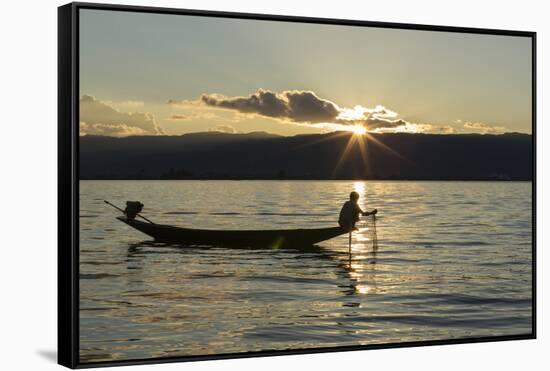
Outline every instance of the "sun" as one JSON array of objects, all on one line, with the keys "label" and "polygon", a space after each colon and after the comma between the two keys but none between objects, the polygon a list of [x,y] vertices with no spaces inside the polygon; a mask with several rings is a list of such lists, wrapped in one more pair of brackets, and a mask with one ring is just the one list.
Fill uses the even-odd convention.
[{"label": "sun", "polygon": [[349,131],[353,132],[356,135],[363,135],[367,133],[367,129],[363,126],[359,125],[356,125],[349,127]]}]

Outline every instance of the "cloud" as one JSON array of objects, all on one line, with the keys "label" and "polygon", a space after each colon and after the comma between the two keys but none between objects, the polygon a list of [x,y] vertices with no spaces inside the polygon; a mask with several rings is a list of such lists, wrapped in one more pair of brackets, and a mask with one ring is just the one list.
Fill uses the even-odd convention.
[{"label": "cloud", "polygon": [[138,127],[128,126],[124,124],[113,125],[96,123],[94,124],[89,124],[85,122],[81,121],[80,124],[80,136],[89,135],[96,135],[111,136],[122,137],[134,135],[149,135],[150,133]]},{"label": "cloud", "polygon": [[[200,111],[196,112],[191,112],[183,114],[173,114],[166,120],[173,121],[188,121],[200,119],[205,120],[227,120],[211,112],[205,112]],[[234,121],[230,119],[228,120]]]},{"label": "cloud", "polygon": [[503,133],[507,130],[504,127],[494,126],[479,122],[465,122],[464,124],[464,128],[477,132],[479,132],[483,134],[496,134]]},{"label": "cloud", "polygon": [[191,120],[191,117],[187,115],[176,114],[172,114],[168,119],[168,120],[173,121],[187,121]]},{"label": "cloud", "polygon": [[129,100],[125,101],[119,101],[115,102],[111,101],[103,101],[104,103],[116,108],[120,110],[126,110],[130,111],[135,110],[139,108],[144,107],[145,103],[146,102],[140,101]]},{"label": "cloud", "polygon": [[245,97],[240,96],[230,97],[218,94],[202,94],[198,101],[168,101],[172,104],[190,106],[195,106],[200,103],[206,106],[231,110],[247,115],[256,115],[292,123],[327,127],[331,124],[346,125],[360,125],[371,131],[386,129],[394,129],[405,127],[408,123],[401,119],[397,119],[398,114],[380,105],[373,108],[369,108],[358,105],[352,108],[341,107],[332,101],[321,98],[311,91],[290,90],[275,92],[263,89],[257,91]]},{"label": "cloud", "polygon": [[363,120],[360,120],[360,124],[367,127],[369,130],[384,129],[392,129],[407,125],[407,122],[401,119],[394,120],[390,120],[374,117],[369,117]]},{"label": "cloud", "polygon": [[333,120],[339,115],[339,107],[332,102],[320,98],[311,91],[299,91],[295,90],[278,93],[260,89],[247,97],[228,97],[217,94],[203,94],[200,98],[200,102],[208,106],[235,110],[241,113],[255,114],[268,117],[286,119],[299,123],[303,122],[318,123]]},{"label": "cloud", "polygon": [[240,113],[237,111],[232,111],[230,115],[220,115],[215,107],[208,106],[204,104],[199,100],[175,100],[171,99],[166,102],[178,111],[171,116],[166,120],[175,121],[209,120],[211,121],[236,122],[241,121]]},{"label": "cloud", "polygon": [[435,134],[452,134],[457,133],[456,129],[450,126],[446,125],[441,125],[421,124],[416,124],[426,126],[423,128],[421,128],[421,132],[423,132]]},{"label": "cloud", "polygon": [[170,105],[183,108],[198,108],[202,107],[201,101],[197,100],[178,100],[170,99],[166,102]]},{"label": "cloud", "polygon": [[207,131],[214,132],[218,132],[234,134],[238,132],[237,131],[233,126],[229,125],[218,125],[218,126],[211,128]]},{"label": "cloud", "polygon": [[144,102],[143,101],[139,101],[127,100],[129,101],[125,101],[118,103],[119,105],[129,107],[142,107],[144,106]]},{"label": "cloud", "polygon": [[89,95],[83,95],[80,99],[80,135],[106,135],[117,136],[140,135],[152,135],[163,134],[162,130],[157,124],[153,115],[148,113],[136,112],[123,112],[115,108],[109,103],[98,100],[94,97]]},{"label": "cloud", "polygon": [[[215,93],[203,94],[196,100],[169,100],[168,103],[175,106],[192,110],[195,112],[209,108],[230,110],[235,113],[237,119],[244,117],[258,117],[271,118],[284,123],[312,126],[329,130],[348,130],[350,125],[363,127],[370,132],[401,132],[446,134],[460,132],[453,126],[411,122],[399,118],[399,114],[381,105],[377,105],[373,108],[357,105],[352,108],[343,107],[327,99],[319,97],[315,92],[304,90],[287,90],[276,92],[264,89],[260,89],[247,96],[227,96]],[[457,121],[456,124],[463,125],[464,128],[484,133],[493,133],[505,131],[503,127],[493,127],[479,123],[465,123]]]}]

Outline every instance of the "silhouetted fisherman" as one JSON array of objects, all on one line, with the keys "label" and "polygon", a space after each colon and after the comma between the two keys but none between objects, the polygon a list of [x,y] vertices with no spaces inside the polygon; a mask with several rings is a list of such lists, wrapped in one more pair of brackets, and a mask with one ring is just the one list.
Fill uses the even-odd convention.
[{"label": "silhouetted fisherman", "polygon": [[127,201],[126,203],[126,207],[124,211],[124,212],[129,220],[134,220],[137,215],[142,211],[144,205],[141,202],[137,201]]},{"label": "silhouetted fisherman", "polygon": [[340,212],[339,219],[339,226],[347,230],[356,230],[355,224],[359,219],[360,214],[364,216],[372,215],[377,213],[376,209],[370,212],[364,212],[358,204],[359,194],[354,191],[350,193],[350,200],[345,202],[342,207]]}]

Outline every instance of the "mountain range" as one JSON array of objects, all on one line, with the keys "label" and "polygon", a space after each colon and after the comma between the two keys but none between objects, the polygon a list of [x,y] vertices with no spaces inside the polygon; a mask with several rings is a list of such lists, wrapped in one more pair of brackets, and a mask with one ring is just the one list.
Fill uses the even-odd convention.
[{"label": "mountain range", "polygon": [[289,136],[280,136],[263,132],[235,134],[216,132],[188,133],[180,136],[134,136],[128,137],[80,136],[79,147],[80,179],[371,179],[420,180],[532,180],[532,136],[528,134],[512,133],[495,135],[487,134],[429,134],[389,133],[360,136],[343,132]]}]

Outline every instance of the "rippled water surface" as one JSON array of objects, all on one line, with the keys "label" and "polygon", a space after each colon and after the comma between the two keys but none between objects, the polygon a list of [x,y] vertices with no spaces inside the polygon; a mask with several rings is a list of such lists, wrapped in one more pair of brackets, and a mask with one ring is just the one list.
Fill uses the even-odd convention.
[{"label": "rippled water surface", "polygon": [[[497,182],[206,181],[80,181],[80,354],[82,362],[320,347],[519,334],[531,333],[531,183]],[[228,229],[316,228],[336,225],[339,209],[353,189],[361,194],[360,204],[364,209],[377,208],[379,212],[376,222],[378,248],[372,245],[372,228],[363,228],[354,235],[350,258],[347,236],[338,237],[306,251],[196,248],[151,243],[149,238],[115,219],[119,214],[101,201],[107,199],[121,207],[126,200],[141,200],[145,205],[144,214],[156,222],[197,228]]]}]

